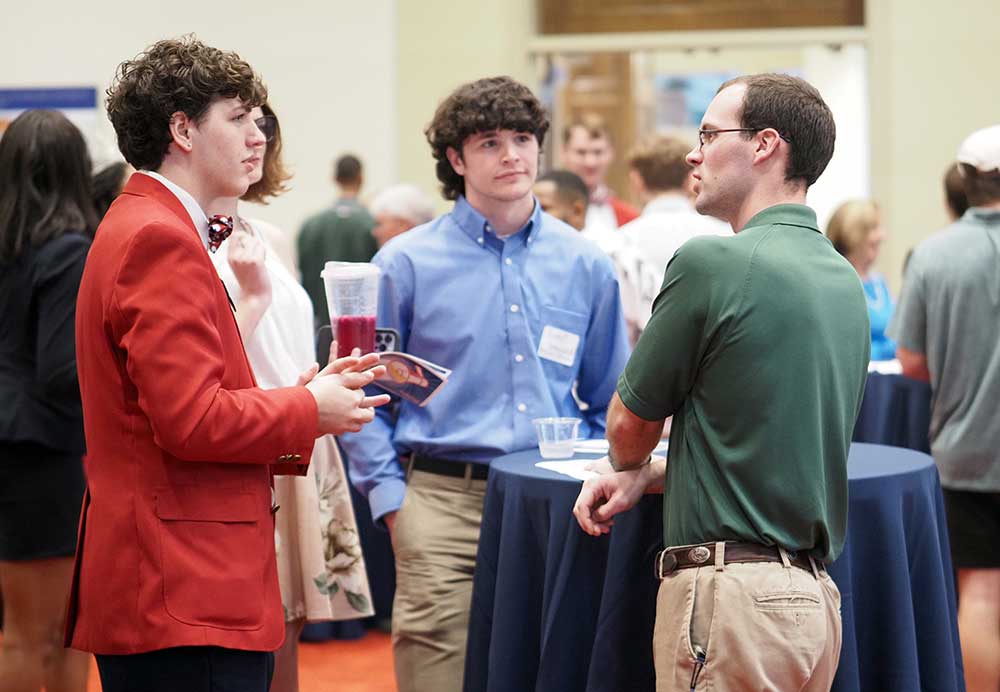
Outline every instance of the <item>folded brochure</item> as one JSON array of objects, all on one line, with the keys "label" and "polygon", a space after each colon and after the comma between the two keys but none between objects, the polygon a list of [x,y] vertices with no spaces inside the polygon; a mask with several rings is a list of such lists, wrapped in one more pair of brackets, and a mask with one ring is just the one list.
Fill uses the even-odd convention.
[{"label": "folded brochure", "polygon": [[375,380],[373,383],[389,393],[422,407],[434,396],[447,381],[452,371],[430,362],[406,353],[393,351],[380,353],[380,363],[386,366],[386,375]]}]

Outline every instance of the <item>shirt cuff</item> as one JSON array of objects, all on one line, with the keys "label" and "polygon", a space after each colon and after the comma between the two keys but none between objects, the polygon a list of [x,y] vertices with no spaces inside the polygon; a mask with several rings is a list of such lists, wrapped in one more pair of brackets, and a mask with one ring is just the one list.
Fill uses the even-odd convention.
[{"label": "shirt cuff", "polygon": [[406,489],[406,482],[402,479],[393,478],[376,485],[370,492],[367,498],[370,506],[372,516],[376,525],[384,529],[386,528],[382,517],[391,512],[398,511],[402,504]]}]

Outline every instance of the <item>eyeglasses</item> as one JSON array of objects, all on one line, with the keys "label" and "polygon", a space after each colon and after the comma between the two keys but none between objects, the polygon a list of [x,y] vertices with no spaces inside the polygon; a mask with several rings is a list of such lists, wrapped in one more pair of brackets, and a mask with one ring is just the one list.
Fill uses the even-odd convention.
[{"label": "eyeglasses", "polygon": [[255,124],[264,136],[267,142],[271,142],[274,138],[277,127],[277,121],[275,116],[271,115],[266,115],[258,118],[254,121]]},{"label": "eyeglasses", "polygon": [[[698,129],[699,150],[707,143],[711,143],[718,134],[730,132],[759,132],[766,128],[730,128],[726,129]],[[780,138],[787,142],[791,142],[790,138],[783,134],[778,132]]]}]

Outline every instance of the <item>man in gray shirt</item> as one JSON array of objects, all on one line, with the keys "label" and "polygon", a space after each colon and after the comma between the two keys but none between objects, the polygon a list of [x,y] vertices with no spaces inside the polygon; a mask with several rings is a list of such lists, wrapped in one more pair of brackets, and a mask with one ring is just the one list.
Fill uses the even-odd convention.
[{"label": "man in gray shirt", "polygon": [[970,207],[960,219],[922,242],[912,254],[900,303],[888,333],[898,341],[897,355],[907,376],[930,381],[932,387],[931,450],[940,472],[945,497],[953,562],[958,571],[960,636],[968,692],[1000,690],[1000,551],[996,550],[1000,529],[1000,417],[996,414],[1000,395],[1000,124],[972,133],[960,146],[957,157]]}]

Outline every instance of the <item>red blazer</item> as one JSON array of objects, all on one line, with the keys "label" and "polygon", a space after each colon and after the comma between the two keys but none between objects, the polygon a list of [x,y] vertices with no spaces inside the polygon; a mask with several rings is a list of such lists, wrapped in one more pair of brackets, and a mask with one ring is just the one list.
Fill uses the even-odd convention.
[{"label": "red blazer", "polygon": [[147,175],[134,174],[101,223],[87,260],[79,292],[76,319],[77,360],[87,443],[87,482],[66,631],[67,645],[100,654],[129,654],[185,645],[209,645],[248,650],[274,650],[283,642],[284,620],[276,572],[270,466],[309,461],[319,417],[313,396],[302,386],[265,391],[256,388],[226,291],[184,206],[160,183]]},{"label": "red blazer", "polygon": [[617,225],[620,227],[633,220],[640,215],[639,211],[626,202],[612,195],[608,195],[608,203],[612,208],[615,214]]}]

